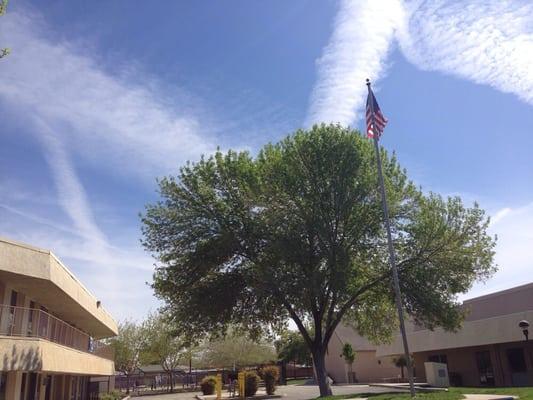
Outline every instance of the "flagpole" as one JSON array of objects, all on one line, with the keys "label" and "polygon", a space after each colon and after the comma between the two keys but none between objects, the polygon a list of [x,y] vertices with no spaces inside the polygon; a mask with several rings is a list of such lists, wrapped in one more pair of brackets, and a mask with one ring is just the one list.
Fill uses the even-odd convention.
[{"label": "flagpole", "polygon": [[[395,298],[403,344],[407,367],[410,393],[413,398],[415,396],[415,392],[412,367],[405,327],[398,273],[396,264],[395,255],[392,238],[387,201],[383,176],[381,160],[378,139],[378,133],[375,121],[374,106],[374,101],[370,102],[373,133],[373,140],[376,154],[377,166],[382,203],[388,242],[389,260],[393,277],[393,286],[395,294]],[[368,88],[369,96],[371,93],[371,84],[368,78],[366,82]]]}]

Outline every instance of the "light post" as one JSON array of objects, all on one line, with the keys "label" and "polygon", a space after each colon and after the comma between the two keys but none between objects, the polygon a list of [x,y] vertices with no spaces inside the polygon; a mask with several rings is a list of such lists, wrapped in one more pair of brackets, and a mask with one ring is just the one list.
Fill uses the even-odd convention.
[{"label": "light post", "polygon": [[529,329],[530,324],[527,320],[523,320],[518,323],[519,328],[521,329],[526,341],[528,341],[529,332],[528,327]]}]

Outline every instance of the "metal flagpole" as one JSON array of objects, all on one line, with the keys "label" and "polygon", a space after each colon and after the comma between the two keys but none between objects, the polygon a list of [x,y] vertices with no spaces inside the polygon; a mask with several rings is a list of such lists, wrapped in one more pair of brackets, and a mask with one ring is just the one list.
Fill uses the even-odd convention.
[{"label": "metal flagpole", "polygon": [[413,398],[415,396],[415,392],[412,366],[405,329],[401,296],[398,273],[396,265],[395,255],[393,246],[385,188],[378,140],[379,140],[375,121],[373,95],[369,78],[366,82],[369,94],[373,97],[370,103],[373,134],[373,140],[376,154],[378,174],[381,193],[382,204],[387,234],[388,243],[389,259],[393,277],[393,284],[395,295],[395,299],[399,320],[404,350],[404,355],[406,359],[408,374],[410,393]]}]

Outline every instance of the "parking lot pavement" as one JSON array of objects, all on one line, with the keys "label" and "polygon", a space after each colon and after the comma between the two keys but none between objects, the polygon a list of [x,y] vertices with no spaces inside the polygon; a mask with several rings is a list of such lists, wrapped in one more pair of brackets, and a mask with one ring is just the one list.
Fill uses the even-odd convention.
[{"label": "parking lot pavement", "polygon": [[[313,399],[319,396],[319,391],[318,386],[310,385],[288,385],[286,386],[279,386],[276,394],[283,395],[285,400],[306,400]],[[367,385],[343,385],[339,386],[332,386],[333,395],[357,394],[368,393],[382,393],[396,391],[387,388],[377,387],[371,387]]]},{"label": "parking lot pavement", "polygon": [[202,392],[189,392],[187,393],[176,393],[170,394],[150,395],[146,395],[138,397],[132,397],[131,400],[194,400],[196,395]]},{"label": "parking lot pavement", "polygon": [[[284,397],[280,400],[308,400],[313,399],[319,396],[319,391],[317,386],[311,385],[288,385],[286,386],[278,386],[276,393]],[[367,385],[344,385],[340,386],[332,386],[333,395],[350,394],[375,393],[383,393],[397,390],[380,387],[371,387]],[[132,400],[140,399],[149,400],[194,400],[196,394],[200,394],[200,392],[195,393],[182,393],[155,395],[145,396],[132,398]]]}]

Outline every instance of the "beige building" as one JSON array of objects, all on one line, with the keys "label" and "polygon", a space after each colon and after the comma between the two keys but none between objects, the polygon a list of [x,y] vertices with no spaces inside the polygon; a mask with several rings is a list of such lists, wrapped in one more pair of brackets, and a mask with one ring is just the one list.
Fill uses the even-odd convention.
[{"label": "beige building", "polygon": [[[424,362],[431,361],[447,363],[451,385],[464,386],[533,386],[533,339],[527,341],[519,325],[520,321],[526,320],[533,324],[533,283],[532,283],[464,301],[463,305],[469,312],[461,329],[457,333],[446,332],[439,328],[432,331],[416,326],[409,326],[408,338],[410,349],[414,359],[416,374],[419,381],[425,381]],[[388,356],[400,354],[402,350],[400,337],[396,337],[394,342],[389,346],[379,346],[377,356]]]},{"label": "beige building", "polygon": [[0,400],[82,400],[96,398],[98,391],[107,390],[113,385],[114,365],[111,352],[97,340],[117,335],[117,324],[96,299],[82,284],[51,252],[0,238]]},{"label": "beige building", "polygon": [[[447,363],[451,384],[458,386],[533,386],[533,338],[527,341],[519,325],[520,321],[528,321],[532,324],[530,336],[533,336],[533,283],[506,290],[467,300],[463,304],[468,314],[461,328],[456,332],[447,332],[439,328],[433,331],[408,323],[406,325],[410,350],[414,360],[416,381],[421,382],[426,381],[424,363],[429,361]],[[375,382],[392,381],[398,377],[398,369],[391,368],[391,360],[404,352],[400,335],[397,335],[391,345],[372,346],[351,329],[342,327],[337,330],[338,338],[332,340],[327,361],[327,369],[333,379],[338,382],[346,382],[346,367],[340,356],[341,342],[349,342],[359,354],[354,365],[358,380],[362,382]]]},{"label": "beige building", "polygon": [[[397,378],[400,374],[401,370],[394,365],[390,357],[377,358],[376,354],[377,346],[371,343],[366,339],[360,336],[351,328],[341,325],[336,330],[329,344],[326,359],[326,370],[335,383],[341,383],[356,382],[361,383],[382,382],[388,378]],[[356,353],[356,358],[351,370],[356,375],[349,380],[349,367],[341,356],[343,344],[349,342]]]}]

